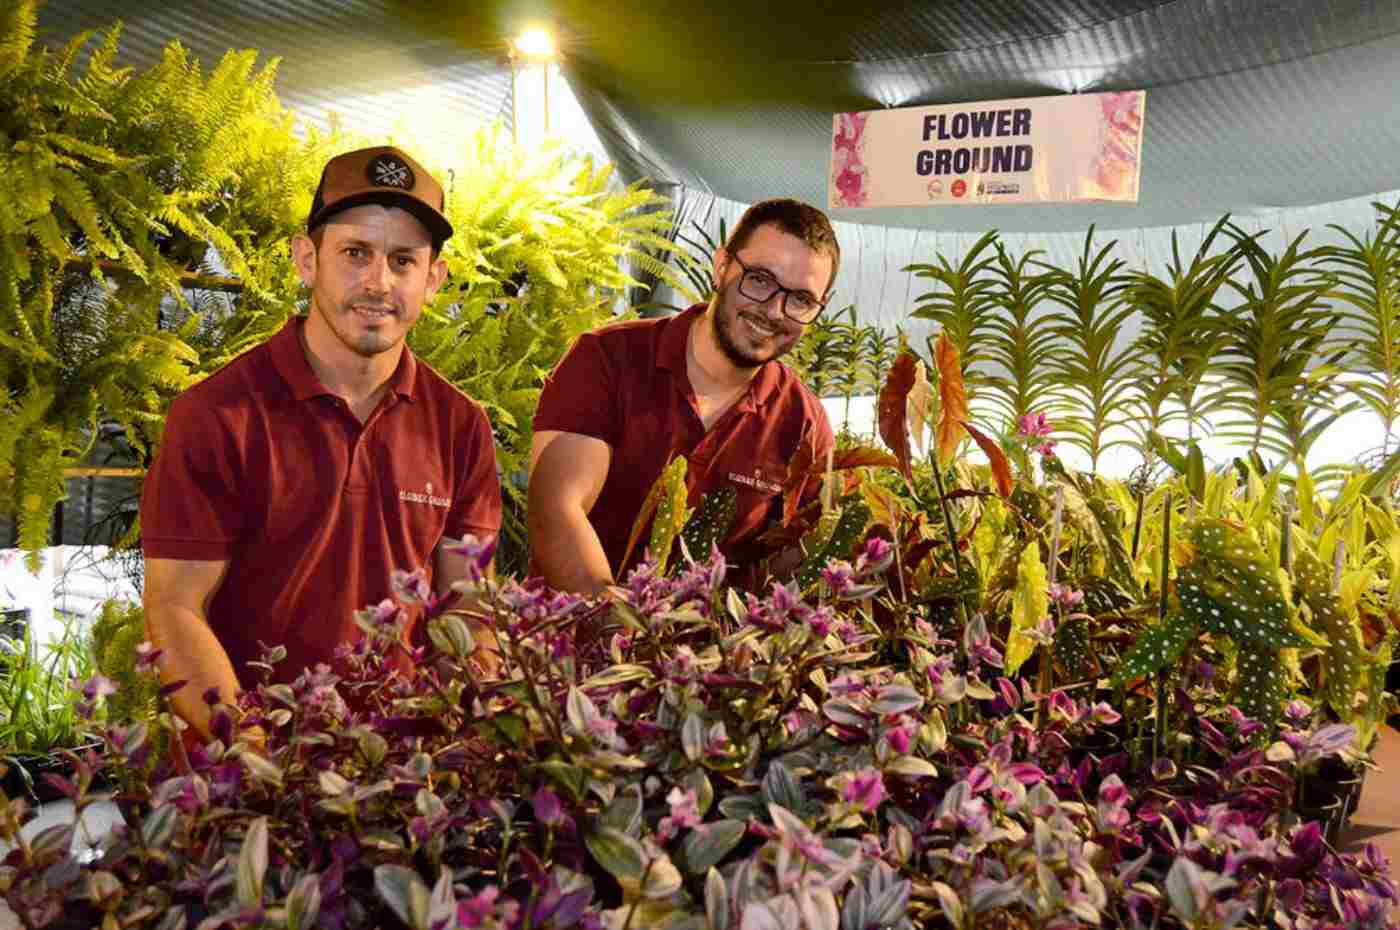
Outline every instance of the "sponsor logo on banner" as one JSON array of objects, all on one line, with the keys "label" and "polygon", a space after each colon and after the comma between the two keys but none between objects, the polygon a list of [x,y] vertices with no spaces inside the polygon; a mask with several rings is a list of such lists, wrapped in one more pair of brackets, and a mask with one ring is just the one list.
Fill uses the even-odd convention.
[{"label": "sponsor logo on banner", "polygon": [[1016,183],[1004,182],[979,182],[977,186],[977,196],[1011,195],[1020,193],[1020,185]]},{"label": "sponsor logo on banner", "polygon": [[1136,202],[1139,194],[1146,91],[1125,91],[835,114],[828,189],[829,207],[840,209],[929,205],[949,194],[960,203],[1109,202]]}]

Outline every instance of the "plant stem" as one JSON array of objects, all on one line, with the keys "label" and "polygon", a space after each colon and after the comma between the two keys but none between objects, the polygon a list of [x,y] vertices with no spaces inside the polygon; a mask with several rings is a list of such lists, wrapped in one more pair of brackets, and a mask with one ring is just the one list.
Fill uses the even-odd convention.
[{"label": "plant stem", "polygon": [[1282,515],[1280,527],[1281,534],[1280,547],[1280,567],[1287,571],[1291,568],[1292,554],[1291,527],[1293,511],[1293,502],[1286,499]]},{"label": "plant stem", "polygon": [[[960,589],[965,588],[967,581],[958,544],[957,536],[952,517],[950,505],[948,501],[940,465],[935,447],[930,453],[935,484],[957,575]],[[971,623],[971,615],[966,602],[966,595],[963,591],[958,598],[965,626]]]},{"label": "plant stem", "polygon": [[[1057,583],[1058,567],[1058,555],[1062,525],[1064,494],[1064,485],[1059,483],[1056,487],[1055,505],[1052,523],[1052,531],[1048,556],[1048,583],[1052,591]],[[1039,648],[1040,656],[1037,684],[1038,697],[1043,698],[1050,691],[1053,684],[1053,659],[1052,648],[1042,644]],[[1063,620],[1062,604],[1057,600],[1052,608],[1057,618],[1057,624]],[[1041,713],[1045,705],[1038,700],[1036,725],[1041,726]]]},{"label": "plant stem", "polygon": [[[1164,503],[1162,543],[1161,578],[1159,594],[1158,617],[1160,622],[1164,621],[1168,610],[1168,588],[1170,572],[1171,542],[1172,494],[1168,491]],[[1167,722],[1167,709],[1165,703],[1166,679],[1166,670],[1157,672],[1156,680],[1156,729],[1153,740],[1153,761],[1156,762],[1164,746]]]},{"label": "plant stem", "polygon": [[1132,560],[1135,566],[1139,551],[1143,518],[1143,509],[1145,501],[1145,492],[1140,488],[1136,493],[1136,508],[1131,553]]}]

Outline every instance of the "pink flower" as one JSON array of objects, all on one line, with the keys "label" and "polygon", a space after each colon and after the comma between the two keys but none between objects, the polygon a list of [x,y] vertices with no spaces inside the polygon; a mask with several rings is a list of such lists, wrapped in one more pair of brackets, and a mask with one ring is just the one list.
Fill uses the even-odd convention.
[{"label": "pink flower", "polygon": [[479,583],[490,565],[497,547],[497,538],[493,537],[490,541],[483,545],[473,534],[467,534],[459,543],[449,543],[443,547],[448,552],[464,557],[468,571],[468,580],[474,584]]},{"label": "pink flower", "polygon": [[674,786],[666,798],[670,808],[670,816],[663,817],[658,826],[658,837],[664,842],[678,834],[680,830],[698,826],[702,820],[698,808],[698,800],[694,789],[683,790]]},{"label": "pink flower", "polygon": [[834,596],[840,597],[854,586],[854,570],[848,561],[834,560],[821,570],[821,577]]},{"label": "pink flower", "polygon": [[854,568],[858,576],[864,577],[884,571],[894,559],[893,547],[889,541],[877,536],[868,540],[864,550],[858,558]]},{"label": "pink flower", "polygon": [[1083,603],[1084,597],[1083,592],[1074,590],[1067,585],[1054,584],[1049,587],[1049,596],[1051,600],[1060,604],[1067,609],[1075,607]]},{"label": "pink flower", "polygon": [[910,749],[915,729],[914,724],[907,720],[903,720],[885,732],[884,737],[893,750],[900,754],[907,754]]},{"label": "pink flower", "polygon": [[85,698],[89,701],[94,701],[100,698],[117,693],[117,686],[112,680],[100,674],[96,674],[84,682],[79,683],[74,678],[74,684],[77,689],[81,690]]},{"label": "pink flower", "polygon": [[482,927],[483,923],[494,915],[496,902],[500,893],[496,885],[489,885],[478,894],[459,903],[457,907],[457,920],[460,925],[468,930]]},{"label": "pink flower", "polygon": [[1021,435],[1032,438],[1039,438],[1048,436],[1054,428],[1044,413],[1029,413],[1022,416],[1018,421],[1019,431]]},{"label": "pink flower", "polygon": [[874,811],[885,797],[885,791],[881,773],[873,768],[867,768],[855,774],[842,790],[842,800],[858,807],[865,812]]},{"label": "pink flower", "polygon": [[1094,704],[1092,708],[1092,717],[1095,723],[1102,725],[1111,725],[1117,723],[1121,718],[1121,714],[1114,709],[1107,702],[1101,701]]}]

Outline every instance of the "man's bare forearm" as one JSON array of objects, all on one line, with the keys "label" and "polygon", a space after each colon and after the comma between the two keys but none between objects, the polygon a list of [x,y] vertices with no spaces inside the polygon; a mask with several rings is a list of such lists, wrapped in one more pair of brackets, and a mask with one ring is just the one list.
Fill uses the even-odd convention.
[{"label": "man's bare forearm", "polygon": [[542,575],[552,587],[588,595],[597,595],[614,581],[607,557],[595,530],[583,512],[575,508],[550,508],[532,507],[530,515],[530,537],[535,560]]},{"label": "man's bare forearm", "polygon": [[210,738],[210,708],[203,698],[208,689],[216,687],[224,703],[232,703],[239,688],[236,673],[226,652],[203,617],[189,607],[165,604],[151,604],[146,607],[146,628],[152,642],[162,653],[158,663],[163,683],[187,682],[183,687],[171,694],[170,699],[174,711],[195,729],[200,737]]}]

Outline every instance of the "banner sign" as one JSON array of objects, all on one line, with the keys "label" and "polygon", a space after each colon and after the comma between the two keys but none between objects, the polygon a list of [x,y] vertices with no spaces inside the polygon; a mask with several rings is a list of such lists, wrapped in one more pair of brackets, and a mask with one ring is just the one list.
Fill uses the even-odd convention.
[{"label": "banner sign", "polygon": [[1137,202],[1146,91],[1132,91],[1034,98],[836,114],[833,118],[833,137],[829,181],[830,208],[865,208],[970,204],[1104,201]]}]

